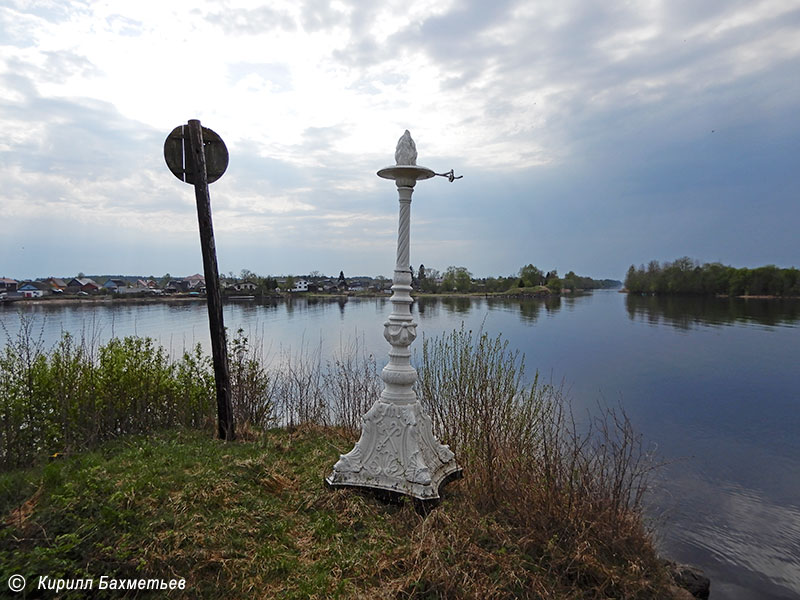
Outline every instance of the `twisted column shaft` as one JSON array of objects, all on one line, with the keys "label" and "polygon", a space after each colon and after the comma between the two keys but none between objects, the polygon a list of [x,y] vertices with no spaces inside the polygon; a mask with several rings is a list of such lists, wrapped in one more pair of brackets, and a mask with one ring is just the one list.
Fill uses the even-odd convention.
[{"label": "twisted column shaft", "polygon": [[413,191],[413,187],[403,186],[398,182],[398,192],[400,205],[399,212],[399,220],[398,237],[396,271],[408,271],[410,263],[410,210],[411,198]]},{"label": "twisted column shaft", "polygon": [[414,181],[397,180],[397,185],[399,200],[399,217],[397,257],[393,280],[391,301],[393,306],[392,312],[384,326],[384,337],[390,344],[389,361],[380,374],[385,385],[380,397],[383,401],[404,404],[416,402],[416,396],[412,388],[417,379],[417,373],[410,363],[411,354],[409,347],[416,337],[416,328],[410,308],[413,301],[411,294],[410,249],[410,207]]}]

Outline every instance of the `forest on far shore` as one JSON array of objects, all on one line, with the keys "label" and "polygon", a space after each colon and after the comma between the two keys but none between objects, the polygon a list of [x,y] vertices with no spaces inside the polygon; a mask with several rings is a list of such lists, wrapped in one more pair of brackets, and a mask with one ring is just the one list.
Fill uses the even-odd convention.
[{"label": "forest on far shore", "polygon": [[671,262],[660,263],[654,260],[646,266],[640,265],[637,269],[633,264],[629,267],[624,283],[625,288],[632,293],[752,296],[793,296],[800,297],[800,271],[796,268],[780,268],[774,265],[769,265],[756,268],[737,268],[716,263],[701,264],[687,256]]}]

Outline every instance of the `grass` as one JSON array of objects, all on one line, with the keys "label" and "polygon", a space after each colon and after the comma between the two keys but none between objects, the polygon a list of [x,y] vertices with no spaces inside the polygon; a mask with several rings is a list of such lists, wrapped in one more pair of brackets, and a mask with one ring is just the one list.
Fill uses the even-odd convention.
[{"label": "grass", "polygon": [[[279,364],[270,366],[240,330],[231,341],[230,357],[238,442],[212,440],[213,407],[208,360],[197,351],[173,362],[153,342],[132,337],[97,347],[64,339],[50,352],[37,344],[28,326],[0,355],[0,449],[5,451],[0,484],[0,574],[82,578],[187,578],[187,590],[169,592],[173,598],[532,598],[546,600],[669,598],[670,581],[655,552],[641,513],[653,461],[622,410],[601,409],[586,425],[578,426],[559,390],[524,377],[524,360],[501,339],[461,329],[439,338],[424,339],[417,392],[442,442],[450,444],[466,474],[463,480],[449,484],[441,506],[424,514],[410,501],[388,504],[360,491],[326,489],[322,484],[339,455],[351,450],[358,435],[360,418],[380,391],[375,360],[356,345],[344,346],[327,361],[314,351],[285,352]],[[54,461],[40,462],[55,449],[62,452]]]},{"label": "grass", "polygon": [[[0,496],[3,526],[0,530],[0,573],[21,573],[31,582],[41,576],[94,578],[106,575],[122,578],[187,578],[186,590],[170,592],[170,598],[476,598],[543,598],[658,597],[659,571],[648,576],[646,556],[620,566],[616,578],[630,588],[621,595],[607,595],[601,590],[592,590],[552,569],[545,554],[532,554],[527,544],[498,514],[477,509],[464,482],[449,484],[442,505],[423,517],[410,502],[387,504],[370,495],[350,490],[327,490],[322,483],[339,454],[351,448],[354,439],[337,429],[306,426],[294,430],[274,429],[231,444],[213,440],[207,432],[174,429],[147,436],[135,436],[102,445],[97,450],[59,459],[37,468],[0,474]],[[551,553],[560,552],[557,538],[550,543]]]},{"label": "grass", "polygon": [[[96,451],[65,458],[32,471],[8,473],[0,478],[5,526],[0,533],[0,572],[24,574],[30,581],[43,574],[68,577],[186,577],[187,589],[180,598],[250,598],[260,595],[299,598],[336,596],[367,589],[377,581],[367,569],[381,559],[392,532],[385,510],[361,496],[324,490],[321,479],[347,442],[334,431],[306,428],[290,433],[286,430],[269,431],[255,441],[224,444],[197,430],[171,430],[147,437],[134,437],[105,445]],[[402,512],[402,508],[390,508],[388,512]]]}]

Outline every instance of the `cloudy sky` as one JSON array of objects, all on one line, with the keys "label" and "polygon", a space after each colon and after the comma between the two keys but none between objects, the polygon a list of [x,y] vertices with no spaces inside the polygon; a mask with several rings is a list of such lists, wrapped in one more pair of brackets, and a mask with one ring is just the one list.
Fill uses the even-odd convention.
[{"label": "cloudy sky", "polygon": [[339,273],[391,276],[396,245],[397,199],[394,183],[377,178],[375,171],[394,162],[394,147],[405,128],[412,132],[422,166],[465,175],[453,184],[441,177],[418,183],[412,205],[412,262],[443,270],[450,265],[465,266],[477,276],[515,273],[524,263],[597,277],[622,278],[629,264],[686,256],[740,266],[800,266],[800,2],[793,0],[484,1],[412,0],[377,2],[364,0],[267,2],[182,0],[121,2],[2,0],[0,16],[0,278],[87,274],[187,275],[202,270],[193,189],[169,173],[162,157],[165,135],[193,117],[223,136],[231,156],[227,173],[210,187],[220,271],[270,274]]}]

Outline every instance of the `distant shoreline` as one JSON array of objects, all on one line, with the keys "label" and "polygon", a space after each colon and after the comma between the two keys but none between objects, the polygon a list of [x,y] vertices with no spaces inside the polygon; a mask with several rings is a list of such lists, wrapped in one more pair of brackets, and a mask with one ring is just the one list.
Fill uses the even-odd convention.
[{"label": "distant shoreline", "polygon": [[[52,296],[33,298],[16,298],[0,301],[0,306],[22,303],[26,305],[104,304],[159,303],[175,303],[205,301],[206,295],[191,296],[177,295],[140,296],[125,297],[121,296],[72,296]],[[582,294],[587,291],[567,292],[554,292],[545,289],[520,289],[520,291],[494,292],[470,292],[436,293],[412,292],[413,298],[499,298],[516,299],[535,298],[542,299],[555,296]],[[290,293],[264,295],[254,294],[246,296],[223,296],[223,300],[243,301],[278,300],[297,298],[329,299],[346,298],[383,298],[390,299],[391,295],[387,293],[377,292],[338,293],[330,294],[318,292],[304,292]]]},{"label": "distant shoreline", "polygon": [[[156,296],[122,297],[97,296],[81,297],[74,296],[64,297],[17,298],[0,301],[0,306],[21,304],[28,305],[116,304],[157,303],[177,304],[181,303],[205,301],[207,296],[162,295]],[[528,290],[500,292],[470,292],[436,293],[412,292],[412,298],[447,298],[466,299],[475,298],[520,299],[545,299],[553,297],[572,296],[590,293],[596,290],[587,290],[554,292],[544,289]],[[223,297],[223,301],[242,301],[283,300],[295,298],[326,299],[391,298],[390,294],[377,292],[372,293],[330,294],[315,292],[301,292],[265,295],[237,296]],[[684,297],[725,299],[732,298],[759,300],[799,300],[800,296],[748,295],[735,296],[718,294],[712,295],[672,294],[663,294],[631,292],[623,288],[616,291],[620,293],[646,297],[650,296],[667,298]]]}]

